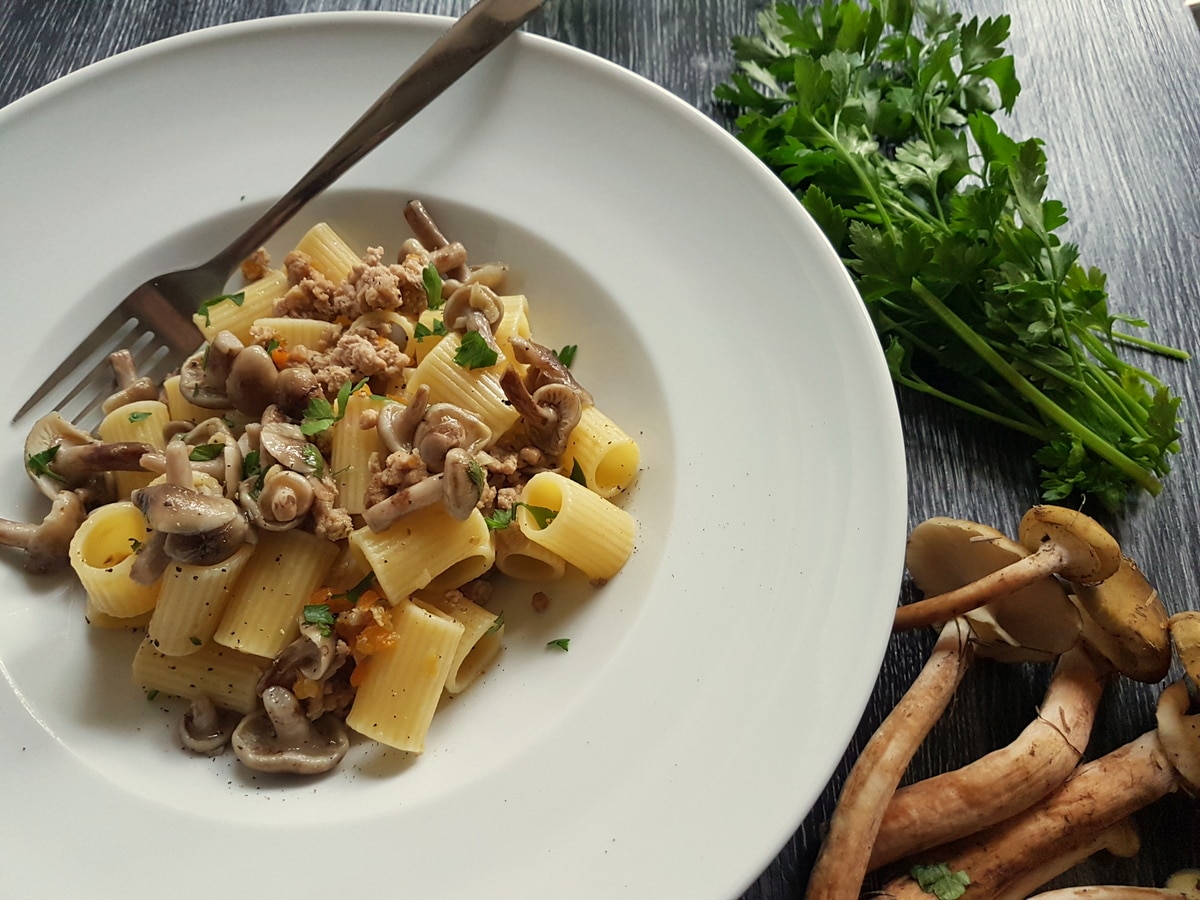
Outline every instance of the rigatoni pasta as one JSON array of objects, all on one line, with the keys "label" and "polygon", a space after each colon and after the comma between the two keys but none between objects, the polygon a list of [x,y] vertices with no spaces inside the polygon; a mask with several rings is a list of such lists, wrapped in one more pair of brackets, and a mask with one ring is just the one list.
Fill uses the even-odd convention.
[{"label": "rigatoni pasta", "polygon": [[[479,683],[502,652],[506,631],[503,609],[488,608],[493,581],[501,576],[544,585],[577,571],[597,583],[613,577],[631,555],[636,530],[631,516],[613,502],[634,480],[639,461],[636,441],[602,412],[569,370],[572,354],[535,343],[535,316],[525,295],[504,292],[504,265],[466,266],[461,244],[407,240],[392,262],[379,247],[353,248],[334,227],[319,222],[275,268],[262,250],[243,266],[248,284],[203,304],[195,316],[199,348],[150,400],[114,394],[97,436],[78,433],[51,415],[38,425],[49,438],[25,460],[35,481],[50,497],[63,490],[65,458],[113,459],[112,471],[98,470],[71,483],[87,507],[67,555],[87,593],[87,616],[97,626],[147,629],[133,662],[134,682],[147,692],[190,700],[180,738],[190,750],[213,752],[187,721],[215,724],[225,710],[241,718],[228,744],[246,765],[266,771],[327,770],[346,752],[345,728],[407,753],[423,751],[441,699]],[[323,749],[316,760],[263,749],[284,735],[305,735]],[[441,234],[412,205],[406,215],[419,235]]]}]

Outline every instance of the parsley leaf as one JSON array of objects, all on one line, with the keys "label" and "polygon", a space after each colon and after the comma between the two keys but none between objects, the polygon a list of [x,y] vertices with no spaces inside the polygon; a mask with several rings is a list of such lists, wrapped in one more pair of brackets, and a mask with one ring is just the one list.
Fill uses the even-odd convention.
[{"label": "parsley leaf", "polygon": [[498,632],[505,623],[503,610],[501,611],[483,636],[487,636]]},{"label": "parsley leaf", "polygon": [[342,384],[333,404],[321,396],[311,398],[303,414],[300,426],[303,434],[309,436],[325,431],[344,417],[348,401],[351,395],[364,387],[368,381],[364,379],[354,385],[348,380]]},{"label": "parsley leaf", "polygon": [[559,638],[547,642],[547,647],[554,647],[565,652],[569,650],[570,638]]},{"label": "parsley leaf", "polygon": [[435,310],[439,309],[443,306],[444,300],[442,295],[443,281],[437,269],[431,265],[426,265],[422,272],[422,279],[428,302],[428,308]]},{"label": "parsley leaf", "polygon": [[345,599],[351,603],[356,604],[363,594],[373,586],[376,578],[374,571],[370,571],[355,585],[345,592],[334,596]]},{"label": "parsley leaf", "polygon": [[48,477],[65,483],[65,479],[60,475],[52,470],[50,466],[56,455],[60,445],[56,444],[29,456],[26,460],[26,467],[35,477]]},{"label": "parsley leaf", "polygon": [[1006,48],[1010,17],[970,18],[915,0],[834,0],[803,4],[779,1],[758,16],[758,34],[733,40],[737,70],[714,91],[717,100],[735,115],[737,137],[776,172],[822,228],[851,273],[878,333],[894,382],[1035,439],[1043,499],[1058,501],[1087,494],[1114,510],[1138,489],[1156,495],[1179,447],[1178,397],[1148,371],[1125,361],[1118,351],[1128,346],[1182,361],[1189,354],[1128,333],[1145,323],[1110,311],[1103,272],[1080,264],[1078,248],[1058,234],[1068,221],[1066,207],[1048,194],[1047,155],[1042,140],[1004,134],[998,112],[1011,112],[1021,91],[1013,58]]},{"label": "parsley leaf", "polygon": [[557,515],[557,511],[548,508],[529,505],[523,502],[518,502],[508,509],[497,509],[483,518],[490,531],[501,530],[509,526],[514,520],[519,509],[523,507],[530,513],[539,529],[544,529],[552,522]]},{"label": "parsley leaf", "polygon": [[454,357],[454,362],[463,368],[472,369],[485,368],[496,364],[498,355],[478,332],[468,331],[464,335]]},{"label": "parsley leaf", "polygon": [[324,460],[320,452],[316,446],[312,444],[306,444],[301,451],[301,455],[305,463],[309,468],[311,473],[318,478],[322,477],[324,470]]},{"label": "parsley leaf", "polygon": [[222,454],[224,450],[224,444],[215,442],[196,445],[189,453],[189,460],[195,462],[211,461]]},{"label": "parsley leaf", "polygon": [[567,345],[559,350],[554,351],[555,355],[565,367],[570,368],[575,358],[578,349],[578,345]]},{"label": "parsley leaf", "polygon": [[129,423],[133,424],[150,418],[151,413],[147,411],[136,411],[129,414],[128,419]]},{"label": "parsley leaf", "polygon": [[939,863],[930,865],[914,865],[910,871],[910,875],[918,884],[922,891],[932,894],[940,900],[956,900],[964,894],[967,886],[972,882],[965,871],[952,872],[946,863]]},{"label": "parsley leaf", "polygon": [[206,326],[211,325],[210,316],[210,312],[214,306],[226,301],[229,301],[240,307],[244,303],[245,295],[244,291],[231,294],[226,294],[215,297],[205,301],[200,304],[197,310],[198,314],[202,315]]},{"label": "parsley leaf", "polygon": [[587,487],[586,477],[577,458],[572,460],[572,467],[568,477],[572,481],[577,483],[584,487]]},{"label": "parsley leaf", "polygon": [[420,343],[425,337],[434,336],[444,336],[448,333],[444,321],[440,319],[435,320],[432,328],[418,321],[414,328],[414,338]]},{"label": "parsley leaf", "polygon": [[308,624],[319,625],[322,636],[329,636],[335,623],[335,619],[330,607],[326,602],[321,604],[306,604],[303,609],[303,623]]}]

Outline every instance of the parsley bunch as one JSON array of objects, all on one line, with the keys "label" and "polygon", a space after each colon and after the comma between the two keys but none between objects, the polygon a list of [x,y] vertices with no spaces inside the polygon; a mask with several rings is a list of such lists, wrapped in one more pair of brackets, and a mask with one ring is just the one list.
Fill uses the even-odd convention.
[{"label": "parsley bunch", "polygon": [[737,70],[715,96],[739,112],[735,126],[741,140],[776,171],[816,219],[850,271],[876,325],[894,381],[1036,438],[1044,500],[1088,493],[1115,510],[1134,488],[1157,494],[1178,444],[1177,397],[1152,374],[1119,358],[1123,345],[1185,360],[1188,355],[1123,331],[1146,323],[1109,312],[1103,272],[1078,263],[1078,248],[1055,233],[1068,221],[1064,204],[1047,196],[1046,157],[1040,139],[1016,140],[1003,132],[994,114],[1011,111],[1020,89],[1011,55],[1005,52],[1010,18],[963,21],[939,4],[908,0],[826,0],[802,9],[784,2],[759,15],[760,35],[734,40]]}]

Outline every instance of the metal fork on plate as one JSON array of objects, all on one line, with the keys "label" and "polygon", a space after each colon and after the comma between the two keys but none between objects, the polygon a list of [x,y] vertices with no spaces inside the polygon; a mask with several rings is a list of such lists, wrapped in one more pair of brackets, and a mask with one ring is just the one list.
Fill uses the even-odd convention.
[{"label": "metal fork on plate", "polygon": [[[543,4],[544,0],[479,0],[439,38],[350,128],[292,188],[244,232],[211,259],[198,267],[157,275],[134,289],[63,361],[12,417],[15,422],[49,399],[56,399],[53,409],[66,412],[77,425],[89,417],[112,389],[113,378],[107,352],[130,347],[142,371],[165,370],[177,366],[198,347],[201,338],[191,319],[201,302],[219,296],[239,265],[308,202],[450,86],[519,27]],[[94,365],[68,382],[88,361]]]}]

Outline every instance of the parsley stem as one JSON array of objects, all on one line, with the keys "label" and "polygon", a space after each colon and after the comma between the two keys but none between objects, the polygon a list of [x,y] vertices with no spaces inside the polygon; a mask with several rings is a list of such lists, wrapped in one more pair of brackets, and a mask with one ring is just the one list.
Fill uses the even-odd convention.
[{"label": "parsley stem", "polygon": [[1045,417],[1068,433],[1077,436],[1083,445],[1111,464],[1153,496],[1162,491],[1162,484],[1156,477],[1053,401],[1022,375],[915,277],[911,283],[911,289],[917,297],[987,364]]},{"label": "parsley stem", "polygon": [[[1113,338],[1127,344],[1135,346],[1157,355],[1181,361],[1187,361],[1191,359],[1191,355],[1188,351],[1159,343],[1128,333],[1113,330],[1111,333]],[[1136,370],[1141,374],[1146,375],[1142,370]]]}]

